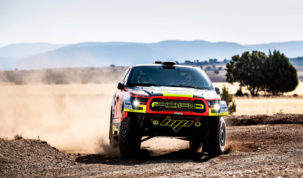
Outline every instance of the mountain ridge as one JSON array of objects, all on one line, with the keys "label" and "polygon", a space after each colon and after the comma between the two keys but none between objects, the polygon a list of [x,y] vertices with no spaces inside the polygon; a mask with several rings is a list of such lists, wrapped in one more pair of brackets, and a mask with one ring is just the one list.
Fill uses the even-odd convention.
[{"label": "mountain ridge", "polygon": [[[19,68],[22,69],[29,69],[71,67],[102,66],[107,66],[111,64],[118,65],[129,65],[141,63],[151,63],[156,60],[176,60],[180,61],[189,60],[207,60],[210,58],[216,58],[220,60],[226,59],[230,59],[232,55],[240,54],[245,51],[250,50],[258,50],[266,53],[270,50],[279,50],[291,59],[299,56],[303,56],[303,41],[298,41],[276,42],[260,44],[244,45],[233,42],[211,42],[203,40],[181,41],[183,40],[166,40],[164,41],[150,43],[132,42],[84,42],[73,44],[60,45],[47,43],[37,43],[15,44],[3,47],[0,47],[0,66],[5,69]],[[5,54],[12,54],[10,55],[3,55]]]}]

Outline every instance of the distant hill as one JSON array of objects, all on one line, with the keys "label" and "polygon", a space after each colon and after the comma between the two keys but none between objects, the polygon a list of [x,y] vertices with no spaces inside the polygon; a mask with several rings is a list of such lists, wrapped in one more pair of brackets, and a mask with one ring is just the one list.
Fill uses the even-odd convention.
[{"label": "distant hill", "polygon": [[0,67],[3,68],[13,68],[17,67],[16,64],[20,59],[26,56],[34,55],[35,54],[47,52],[61,47],[64,45],[60,45],[45,43],[22,43],[18,44],[14,44],[3,47],[0,48]]},{"label": "distant hill", "polygon": [[290,61],[293,65],[298,66],[303,66],[303,57],[298,57],[296,58],[291,58]]},{"label": "distant hill", "polygon": [[294,58],[298,56],[303,56],[303,41],[298,41],[275,43],[252,45],[242,45],[237,43],[223,42],[211,42],[199,40],[193,41],[186,41],[171,40],[154,43],[143,43],[121,42],[90,42],[67,45],[54,45],[42,43],[40,44],[26,44],[26,46],[21,46],[25,44],[16,44],[0,48],[0,68],[8,69],[12,69],[16,68],[25,69],[54,68],[73,67],[106,66],[111,64],[118,65],[129,65],[143,63],[151,63],[156,60],[179,60],[177,61],[193,60],[197,59],[201,61],[211,58],[216,58],[220,60],[229,59],[235,54],[239,54],[247,50],[259,50],[268,53],[269,50],[277,49],[284,53],[290,58]]},{"label": "distant hill", "polygon": [[63,46],[65,45],[60,45],[45,43],[21,43],[19,44],[14,44],[3,47],[0,48],[0,56],[3,57],[22,57],[45,52],[53,50]]}]

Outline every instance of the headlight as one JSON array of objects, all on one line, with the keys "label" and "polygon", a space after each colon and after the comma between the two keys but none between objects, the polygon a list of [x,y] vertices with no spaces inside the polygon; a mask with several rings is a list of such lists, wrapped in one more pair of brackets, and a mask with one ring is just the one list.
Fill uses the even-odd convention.
[{"label": "headlight", "polygon": [[220,100],[209,100],[211,101],[207,101],[209,108],[215,109],[214,110],[215,112],[219,112],[221,108]]},{"label": "headlight", "polygon": [[135,99],[132,103],[135,108],[139,106],[140,102],[139,101]]},{"label": "headlight", "polygon": [[220,106],[220,100],[211,100],[207,101],[209,107],[214,108],[214,105],[219,104]]},{"label": "headlight", "polygon": [[219,111],[220,109],[220,104],[216,103],[214,106],[215,111]]},{"label": "headlight", "polygon": [[133,108],[137,109],[141,106],[139,105],[146,105],[148,100],[148,98],[143,98],[135,97],[131,97],[130,100],[131,104]]}]

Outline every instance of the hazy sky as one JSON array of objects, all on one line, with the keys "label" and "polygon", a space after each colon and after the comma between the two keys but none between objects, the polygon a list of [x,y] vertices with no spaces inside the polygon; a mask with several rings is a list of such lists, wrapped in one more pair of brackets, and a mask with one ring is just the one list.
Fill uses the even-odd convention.
[{"label": "hazy sky", "polygon": [[122,41],[145,42],[155,42],[168,39],[185,40],[228,41],[244,44],[250,44],[296,40],[303,40],[303,0],[0,0],[0,46],[13,43],[26,42],[74,43],[86,41]]}]

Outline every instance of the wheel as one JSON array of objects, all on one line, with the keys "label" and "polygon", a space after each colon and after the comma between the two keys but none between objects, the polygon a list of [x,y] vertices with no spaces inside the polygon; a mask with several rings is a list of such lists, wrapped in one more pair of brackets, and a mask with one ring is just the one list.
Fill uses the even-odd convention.
[{"label": "wheel", "polygon": [[110,121],[109,136],[109,142],[111,147],[114,148],[118,147],[119,143],[118,142],[118,137],[116,136],[114,136],[113,132],[112,117],[113,119],[112,110],[111,112]]},{"label": "wheel", "polygon": [[194,138],[191,138],[189,142],[189,147],[191,151],[195,153],[197,152],[200,147],[201,149],[202,143],[202,139],[198,137]]},{"label": "wheel", "polygon": [[209,122],[208,135],[207,142],[207,146],[204,148],[209,154],[214,156],[223,154],[225,146],[226,140],[226,125],[224,120],[223,117],[216,117],[214,118],[210,118]]},{"label": "wheel", "polygon": [[121,154],[123,158],[133,158],[137,157],[140,150],[141,140],[140,129],[138,121],[134,118],[130,117],[125,117],[121,123],[119,137],[119,145]]}]

